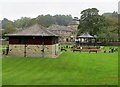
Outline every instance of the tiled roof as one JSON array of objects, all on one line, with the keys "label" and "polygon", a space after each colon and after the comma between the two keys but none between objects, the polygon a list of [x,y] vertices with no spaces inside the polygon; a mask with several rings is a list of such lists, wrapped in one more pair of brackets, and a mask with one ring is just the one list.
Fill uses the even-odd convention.
[{"label": "tiled roof", "polygon": [[69,26],[70,25],[79,25],[79,21],[74,21],[70,22]]},{"label": "tiled roof", "polygon": [[38,24],[35,24],[35,25],[25,28],[21,29],[17,29],[19,30],[15,32],[10,34],[6,34],[6,36],[59,36],[55,34],[54,33],[43,27]]}]

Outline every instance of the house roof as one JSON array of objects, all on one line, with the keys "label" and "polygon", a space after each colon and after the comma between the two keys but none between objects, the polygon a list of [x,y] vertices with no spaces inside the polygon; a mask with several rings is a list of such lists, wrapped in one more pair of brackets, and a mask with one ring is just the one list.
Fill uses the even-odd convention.
[{"label": "house roof", "polygon": [[19,30],[15,32],[10,34],[6,34],[6,36],[59,36],[55,34],[42,26],[38,25],[40,24],[36,24],[32,26],[26,28],[18,29]]},{"label": "house roof", "polygon": [[68,31],[72,32],[74,31],[70,28],[65,26],[56,25],[54,24],[52,25],[46,29],[53,31],[53,30],[56,31]]},{"label": "house roof", "polygon": [[79,21],[74,21],[73,19],[73,21],[68,24],[70,25],[79,25]]},{"label": "house roof", "polygon": [[74,19],[68,24],[71,25],[79,25],[79,21],[78,17],[74,17]]},{"label": "house roof", "polygon": [[87,32],[85,33],[84,33],[81,35],[77,37],[84,38],[95,38],[95,37],[91,35]]}]

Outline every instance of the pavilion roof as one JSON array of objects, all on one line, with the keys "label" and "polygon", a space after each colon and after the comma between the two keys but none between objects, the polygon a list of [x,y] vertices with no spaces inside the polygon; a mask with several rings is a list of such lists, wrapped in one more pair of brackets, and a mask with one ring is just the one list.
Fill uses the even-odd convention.
[{"label": "pavilion roof", "polygon": [[55,34],[44,27],[39,25],[40,24],[36,24],[32,25],[32,26],[21,29],[17,29],[19,30],[15,32],[10,34],[6,34],[6,36],[59,36]]},{"label": "pavilion roof", "polygon": [[77,37],[82,38],[95,38],[95,37],[91,35],[87,32],[85,33],[84,33]]}]

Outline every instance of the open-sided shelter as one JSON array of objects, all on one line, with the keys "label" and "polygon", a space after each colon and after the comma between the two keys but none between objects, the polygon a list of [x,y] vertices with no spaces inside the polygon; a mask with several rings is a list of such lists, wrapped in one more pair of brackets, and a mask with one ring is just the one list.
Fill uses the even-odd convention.
[{"label": "open-sided shelter", "polygon": [[78,43],[81,45],[95,45],[96,44],[96,40],[97,36],[96,35],[94,36],[90,35],[87,31],[86,33],[84,33],[79,36],[78,37]]}]

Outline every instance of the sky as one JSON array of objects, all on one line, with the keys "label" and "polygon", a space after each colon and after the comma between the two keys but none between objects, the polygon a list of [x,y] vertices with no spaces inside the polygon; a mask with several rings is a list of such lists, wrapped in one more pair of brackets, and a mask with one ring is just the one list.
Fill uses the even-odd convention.
[{"label": "sky", "polygon": [[80,18],[80,13],[81,11],[86,9],[89,8],[96,8],[100,11],[99,12],[100,15],[106,12],[109,12],[118,11],[118,4],[119,0],[0,0],[0,20],[4,19],[2,18],[8,18],[6,19],[13,20],[20,19],[22,17],[29,17],[34,18],[38,16],[39,15],[43,15],[41,14],[45,15],[49,14],[51,15],[62,14],[67,15],[71,14],[73,16],[71,17],[76,17]]}]

